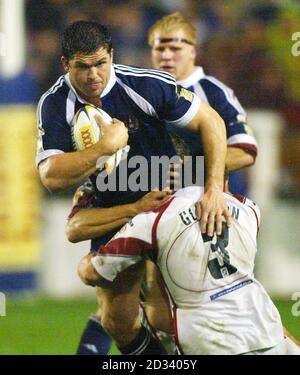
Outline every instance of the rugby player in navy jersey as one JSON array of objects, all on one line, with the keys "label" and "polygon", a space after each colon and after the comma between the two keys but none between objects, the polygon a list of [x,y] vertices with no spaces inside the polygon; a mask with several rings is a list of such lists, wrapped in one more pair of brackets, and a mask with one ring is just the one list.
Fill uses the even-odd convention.
[{"label": "rugby player in navy jersey", "polygon": [[[151,47],[151,54],[153,67],[172,74],[179,85],[197,94],[201,99],[207,103],[218,112],[225,122],[227,134],[227,146],[226,165],[229,171],[232,171],[252,165],[255,161],[257,153],[257,144],[252,131],[246,121],[246,114],[233,92],[230,88],[214,77],[206,75],[202,67],[195,65],[196,56],[197,32],[194,26],[178,12],[166,16],[157,21],[149,30],[148,35],[148,42]],[[200,145],[194,135],[183,129],[172,128],[168,127],[169,132],[180,135],[191,148],[191,152],[197,154],[201,153]]]},{"label": "rugby player in navy jersey", "polygon": [[[157,71],[112,64],[113,54],[110,35],[105,27],[93,22],[79,21],[69,26],[63,34],[62,45],[62,62],[66,72],[41,98],[38,108],[39,139],[37,157],[37,162],[42,183],[51,191],[56,191],[79,182],[96,171],[96,162],[99,157],[112,154],[127,143],[128,134],[123,122],[138,124],[129,130],[130,157],[136,155],[143,155],[149,162],[152,155],[159,156],[166,155],[170,157],[177,153],[166,130],[166,125],[186,127],[202,136],[207,175],[204,196],[198,205],[198,212],[201,216],[200,226],[202,231],[212,235],[214,231],[221,233],[223,215],[230,226],[231,218],[222,193],[224,168],[226,155],[226,139],[224,122],[214,110],[196,96],[180,89],[170,74]],[[100,106],[114,118],[113,126],[105,126],[101,124],[104,135],[98,143],[86,150],[77,152],[73,149],[70,125],[76,111],[87,103]],[[133,351],[147,340],[144,353],[158,353],[160,349],[155,347],[155,343],[140,326],[128,327],[124,323],[124,338],[117,343],[124,353]],[[147,193],[143,191],[136,192],[128,190],[124,192],[117,191],[97,192],[95,206],[105,208],[135,202]],[[107,326],[117,321],[119,311],[110,303],[115,300],[112,295],[115,291],[101,289],[100,293],[106,313],[101,317]],[[92,243],[92,248],[98,248],[99,244],[111,236],[113,232],[109,232],[106,237]],[[130,303],[120,297],[119,306],[130,309]],[[92,185],[96,186],[96,176],[91,176]],[[126,288],[126,279],[122,284]]]}]

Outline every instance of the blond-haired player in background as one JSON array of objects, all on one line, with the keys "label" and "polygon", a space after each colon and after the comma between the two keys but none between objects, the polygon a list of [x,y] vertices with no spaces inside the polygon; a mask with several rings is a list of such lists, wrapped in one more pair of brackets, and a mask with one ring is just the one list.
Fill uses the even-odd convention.
[{"label": "blond-haired player in background", "polygon": [[[148,42],[151,47],[151,52],[152,64],[154,68],[171,73],[176,80],[178,85],[193,92],[215,109],[225,122],[227,133],[227,148],[226,165],[229,171],[235,170],[249,166],[255,162],[255,158],[257,154],[257,145],[252,131],[247,123],[246,114],[238,100],[234,94],[233,90],[214,77],[206,75],[201,66],[196,66],[197,47],[197,33],[195,28],[189,20],[185,18],[178,12],[166,16],[157,21],[149,30],[148,35]],[[202,150],[197,149],[197,139],[189,132],[168,128],[169,132],[183,138],[191,150],[191,152],[199,155]]]}]

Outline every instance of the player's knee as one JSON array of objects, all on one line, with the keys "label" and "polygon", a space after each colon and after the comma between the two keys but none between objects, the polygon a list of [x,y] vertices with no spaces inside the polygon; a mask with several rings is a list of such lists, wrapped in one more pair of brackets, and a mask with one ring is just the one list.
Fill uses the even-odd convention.
[{"label": "player's knee", "polygon": [[121,311],[117,313],[111,312],[102,314],[101,323],[104,329],[119,343],[130,342],[135,336],[136,332],[139,327],[139,321],[138,317],[132,316],[128,314],[126,309],[120,309]]},{"label": "player's knee", "polygon": [[91,262],[91,254],[90,254],[86,256],[80,261],[78,268],[78,274],[83,283],[87,285],[94,286],[98,285],[101,281],[101,277],[95,270]]},{"label": "player's knee", "polygon": [[102,308],[102,312],[101,323],[103,327],[114,339],[118,344],[125,345],[133,340],[138,332],[141,324],[140,321],[138,309],[137,310],[133,310],[128,302],[124,300],[122,306],[118,303],[114,305],[109,303],[104,303]]}]

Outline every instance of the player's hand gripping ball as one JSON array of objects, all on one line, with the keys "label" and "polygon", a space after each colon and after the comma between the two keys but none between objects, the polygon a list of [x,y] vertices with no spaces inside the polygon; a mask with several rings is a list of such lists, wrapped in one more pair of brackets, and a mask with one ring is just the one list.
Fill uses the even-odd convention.
[{"label": "player's hand gripping ball", "polygon": [[[73,142],[74,148],[78,151],[83,150],[92,146],[101,139],[102,135],[101,126],[97,122],[95,118],[96,116],[100,116],[104,123],[108,124],[112,124],[112,119],[109,114],[101,109],[88,105],[78,110],[73,119],[71,125]],[[97,169],[100,173],[104,171],[109,174],[119,165],[120,161],[126,158],[130,148],[128,145],[118,150],[118,151],[111,156],[100,158],[100,163],[97,163]]]}]

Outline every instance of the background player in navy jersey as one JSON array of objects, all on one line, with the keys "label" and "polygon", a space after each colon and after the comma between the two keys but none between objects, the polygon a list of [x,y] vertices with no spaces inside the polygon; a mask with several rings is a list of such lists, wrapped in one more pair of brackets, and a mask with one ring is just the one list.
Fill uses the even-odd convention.
[{"label": "background player in navy jersey", "polygon": [[[187,89],[194,92],[204,101],[214,108],[223,119],[225,123],[227,132],[227,146],[226,165],[229,171],[233,171],[254,164],[257,151],[257,145],[251,129],[246,122],[246,113],[231,89],[214,77],[206,75],[202,67],[195,65],[196,57],[197,32],[194,26],[178,12],[166,16],[159,20],[149,29],[148,36],[148,42],[151,47],[151,54],[153,67],[170,73],[175,77],[178,84]],[[168,128],[170,133],[180,135],[185,141],[190,148],[192,153],[197,154],[202,152],[195,137],[183,129]]]},{"label": "background player in navy jersey", "polygon": [[[177,90],[176,82],[169,74],[150,70],[112,64],[112,52],[111,39],[106,28],[99,24],[91,22],[79,21],[69,26],[63,34],[62,45],[63,56],[62,61],[66,72],[42,97],[39,103],[38,110],[39,140],[37,158],[41,180],[49,190],[55,191],[76,183],[96,172],[96,160],[103,155],[109,155],[126,144],[128,134],[123,122],[135,125],[129,135],[130,152],[128,156],[143,155],[149,162],[152,155],[160,156],[165,155],[172,157],[176,152],[164,125],[187,127],[201,135],[204,146],[207,175],[204,197],[198,205],[198,210],[201,214],[201,231],[211,234],[215,231],[220,234],[222,228],[222,214],[230,225],[231,218],[222,193],[223,175],[226,153],[226,142],[224,122],[213,109],[193,95]],[[103,127],[104,137],[96,144],[87,150],[74,153],[70,125],[76,111],[87,103],[100,106],[112,116],[123,121],[114,120],[113,127]],[[141,198],[146,192],[136,192],[128,190],[124,192],[108,191],[100,194],[96,191],[96,206],[101,207],[110,207],[117,204],[132,203]],[[127,342],[131,343],[131,349],[145,338],[146,333],[140,326],[131,328],[132,335],[124,337],[124,341],[118,344],[127,352]],[[117,318],[116,311],[108,308],[110,315],[102,317],[112,322]],[[101,290],[104,304],[109,307],[111,300],[106,291]],[[112,231],[106,237],[92,243],[92,248],[98,248],[99,244],[112,236]],[[152,344],[155,351],[153,340],[149,340],[145,354]],[[96,177],[91,176],[92,183],[95,187]],[[129,304],[123,303],[125,309]]]}]

